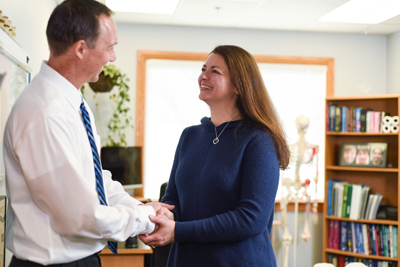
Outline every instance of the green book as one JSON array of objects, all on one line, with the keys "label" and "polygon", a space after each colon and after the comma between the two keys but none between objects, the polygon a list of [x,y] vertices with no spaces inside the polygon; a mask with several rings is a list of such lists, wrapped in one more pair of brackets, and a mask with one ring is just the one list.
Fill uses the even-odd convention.
[{"label": "green book", "polygon": [[348,191],[348,184],[344,184],[343,186],[343,190],[342,207],[342,212],[341,217],[346,218],[347,208]]},{"label": "green book", "polygon": [[351,207],[353,186],[350,183],[348,186],[347,199],[347,203],[346,214],[345,218],[349,218],[350,216]]},{"label": "green book", "polygon": [[387,246],[388,242],[386,233],[387,229],[385,225],[382,225],[381,229],[382,229],[383,242],[384,252],[384,256],[386,256],[386,257],[390,255],[388,255]]}]

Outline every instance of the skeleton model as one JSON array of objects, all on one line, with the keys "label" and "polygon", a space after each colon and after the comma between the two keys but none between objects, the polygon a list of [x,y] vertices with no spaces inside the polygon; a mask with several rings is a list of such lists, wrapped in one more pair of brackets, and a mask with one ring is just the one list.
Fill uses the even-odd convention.
[{"label": "skeleton model", "polygon": [[[299,137],[298,141],[293,144],[289,145],[289,147],[291,154],[290,161],[292,166],[294,165],[295,175],[294,173],[295,179],[288,178],[284,178],[282,182],[283,187],[286,188],[287,195],[282,197],[280,205],[281,209],[281,219],[283,230],[282,242],[283,244],[283,267],[288,267],[288,261],[289,247],[293,239],[293,238],[290,234],[288,227],[287,214],[287,207],[288,201],[294,199],[295,201],[295,219],[294,248],[293,267],[296,267],[296,252],[297,234],[298,212],[298,199],[304,199],[307,201],[306,216],[303,233],[302,233],[301,237],[307,242],[311,236],[309,228],[310,196],[308,194],[307,190],[310,184],[310,180],[306,179],[303,183],[300,179],[300,167],[304,164],[313,164],[315,158],[315,166],[318,165],[318,145],[310,144],[305,140],[305,136],[309,123],[309,119],[302,115],[296,118],[296,127],[298,131]],[[313,207],[313,214],[314,212],[313,221],[315,225],[317,222],[317,202],[314,202]],[[317,190],[318,174],[317,166],[316,168],[316,175],[314,179],[315,183],[315,190]]]}]

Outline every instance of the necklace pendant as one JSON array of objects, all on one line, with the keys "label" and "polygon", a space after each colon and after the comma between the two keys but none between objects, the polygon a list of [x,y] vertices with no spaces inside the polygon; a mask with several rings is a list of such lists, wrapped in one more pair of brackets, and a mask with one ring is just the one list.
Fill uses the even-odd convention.
[{"label": "necklace pendant", "polygon": [[219,138],[217,137],[213,140],[213,144],[216,145],[218,142],[219,144]]}]

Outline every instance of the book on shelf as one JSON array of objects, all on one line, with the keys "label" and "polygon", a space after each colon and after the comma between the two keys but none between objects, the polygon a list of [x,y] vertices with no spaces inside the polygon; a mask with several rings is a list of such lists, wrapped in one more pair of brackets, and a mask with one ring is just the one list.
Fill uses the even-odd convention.
[{"label": "book on shelf", "polygon": [[363,185],[359,184],[352,184],[351,188],[352,188],[350,211],[350,213],[348,218],[353,219],[355,220],[361,218],[359,217],[362,204],[362,193]]},{"label": "book on shelf", "polygon": [[353,247],[353,240],[352,229],[351,222],[347,222],[347,251],[352,252],[354,252]]},{"label": "book on shelf", "polygon": [[363,243],[363,247],[364,253],[365,255],[369,255],[369,240],[367,226],[366,224],[362,224]]},{"label": "book on shelf", "polygon": [[393,253],[394,248],[393,243],[393,225],[389,225],[389,236],[390,252],[390,257],[394,257],[394,251]]},{"label": "book on shelf", "polygon": [[364,219],[368,219],[369,218],[369,214],[371,209],[372,201],[373,203],[374,195],[372,194],[370,194],[368,198],[367,207],[366,207]]},{"label": "book on shelf", "polygon": [[381,202],[383,198],[383,196],[381,194],[377,193],[377,199],[374,209],[372,217],[372,219],[376,219],[377,213]]},{"label": "book on shelf", "polygon": [[398,256],[398,228],[397,226],[393,226],[393,255],[396,259]]},{"label": "book on shelf", "polygon": [[333,186],[334,182],[337,182],[341,180],[339,179],[332,179],[328,181],[328,206],[327,208],[328,212],[328,216],[334,215],[333,214],[333,207],[332,202]]},{"label": "book on shelf", "polygon": [[362,223],[355,223],[357,244],[357,253],[362,254],[364,254],[364,239],[362,227]]},{"label": "book on shelf", "polygon": [[339,244],[340,238],[339,240],[340,232],[340,222],[337,220],[335,220],[334,223],[334,229],[332,245],[333,245],[333,249],[339,249]]},{"label": "book on shelf", "polygon": [[375,111],[369,108],[362,107],[346,106],[340,106],[336,104],[329,103],[327,106],[327,130],[330,132],[357,132],[378,133],[382,132],[382,125],[384,116],[391,115],[383,111]]},{"label": "book on shelf", "polygon": [[340,106],[336,106],[335,111],[335,132],[339,132],[341,131],[341,127],[342,123],[341,120],[342,119],[341,112],[341,108]]},{"label": "book on shelf", "polygon": [[357,246],[357,238],[356,234],[357,235],[355,222],[350,222],[351,230],[352,246],[352,251],[355,253],[359,253]]},{"label": "book on shelf", "polygon": [[369,196],[370,188],[369,186],[364,186],[362,189],[362,201],[361,210],[358,218],[360,219],[365,217],[365,213]]},{"label": "book on shelf", "polygon": [[341,217],[346,218],[347,218],[347,214],[348,202],[348,192],[350,185],[346,183],[346,184],[343,185],[343,189],[342,204],[341,203],[342,207]]},{"label": "book on shelf", "polygon": [[348,247],[347,232],[347,221],[340,221],[340,240],[339,249],[343,251],[348,251]]}]

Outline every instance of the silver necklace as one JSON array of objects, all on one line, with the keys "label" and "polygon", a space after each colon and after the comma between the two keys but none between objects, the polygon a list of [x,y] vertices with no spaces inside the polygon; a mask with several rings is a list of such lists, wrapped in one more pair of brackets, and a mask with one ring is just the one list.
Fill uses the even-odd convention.
[{"label": "silver necklace", "polygon": [[217,133],[216,126],[214,125],[216,137],[217,138],[213,139],[213,144],[215,145],[219,143],[219,138],[224,131],[225,129],[230,123],[232,121],[237,117],[239,116],[239,114],[237,115],[226,124],[226,125],[222,130],[218,136]]}]

